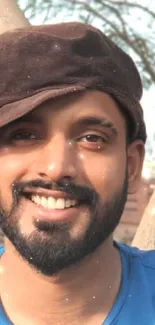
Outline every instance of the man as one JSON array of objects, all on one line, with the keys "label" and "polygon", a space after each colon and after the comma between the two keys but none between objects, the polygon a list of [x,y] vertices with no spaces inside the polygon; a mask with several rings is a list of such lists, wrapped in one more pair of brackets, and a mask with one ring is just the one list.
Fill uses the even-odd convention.
[{"label": "man", "polygon": [[102,33],[94,27],[78,23],[65,23],[56,25],[34,26],[8,32],[0,36],[0,69],[1,75],[0,104],[0,224],[5,236],[5,246],[1,248],[0,271],[0,293],[1,299],[0,324],[31,325],[67,325],[71,324],[98,325],[151,325],[155,324],[155,252],[144,252],[113,242],[113,232],[121,217],[128,193],[134,193],[139,185],[144,154],[144,146],[146,139],[146,133],[140,101],[142,94],[141,80],[132,59]]}]

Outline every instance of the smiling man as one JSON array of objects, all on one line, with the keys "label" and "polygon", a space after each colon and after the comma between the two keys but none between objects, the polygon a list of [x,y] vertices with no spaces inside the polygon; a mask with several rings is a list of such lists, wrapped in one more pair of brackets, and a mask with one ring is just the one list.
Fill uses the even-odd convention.
[{"label": "smiling man", "polygon": [[155,252],[145,253],[113,241],[113,232],[120,220],[128,194],[136,191],[140,182],[146,136],[142,110],[139,102],[142,94],[141,80],[132,59],[103,34],[94,27],[78,23],[67,23],[54,25],[33,26],[8,32],[0,36],[0,156],[0,224],[5,236],[5,245],[1,248],[0,271],[0,325],[7,325],[71,325],[83,324],[88,325],[144,325],[153,325],[155,317],[153,300],[155,291],[155,285],[153,279],[155,275]]}]

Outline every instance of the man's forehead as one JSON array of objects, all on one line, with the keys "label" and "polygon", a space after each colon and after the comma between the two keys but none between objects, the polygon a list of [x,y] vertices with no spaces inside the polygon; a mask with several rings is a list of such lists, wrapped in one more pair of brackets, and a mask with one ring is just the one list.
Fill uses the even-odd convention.
[{"label": "man's forehead", "polygon": [[54,99],[50,99],[44,102],[34,109],[28,114],[33,117],[34,116],[38,116],[40,115],[44,117],[48,111],[51,115],[53,112],[56,116],[58,112],[59,113],[65,115],[70,112],[74,115],[72,116],[77,118],[82,116],[94,114],[98,115],[105,117],[106,115],[109,120],[115,114],[120,116],[122,115],[119,110],[118,105],[114,99],[108,94],[104,92],[97,90],[88,90],[90,91],[85,91],[74,94],[70,94]]},{"label": "man's forehead", "polygon": [[80,94],[64,96],[61,98],[55,100],[51,99],[41,104],[28,113],[8,124],[8,127],[13,125],[22,123],[26,122],[40,124],[44,121],[48,120],[49,123],[52,122],[52,119],[58,116],[64,119],[64,122],[71,120],[72,124],[76,123],[80,123],[84,125],[93,124],[99,124],[105,126],[113,127],[117,123],[117,119],[122,117],[116,104],[112,98],[108,94],[98,91],[87,91]]}]

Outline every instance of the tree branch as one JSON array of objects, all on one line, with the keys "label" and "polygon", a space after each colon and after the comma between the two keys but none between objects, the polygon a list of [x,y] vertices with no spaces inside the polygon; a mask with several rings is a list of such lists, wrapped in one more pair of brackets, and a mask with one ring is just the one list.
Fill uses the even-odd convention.
[{"label": "tree branch", "polygon": [[[142,48],[146,50],[147,49],[148,51],[145,40],[141,38],[140,39],[138,35],[132,33],[132,37],[131,38],[129,34],[126,29],[127,28],[123,28],[123,31],[122,31],[110,20],[104,16],[99,12],[87,3],[83,1],[77,0],[69,0],[75,5],[82,5],[84,9],[90,12],[96,17],[100,19],[106,23],[108,25],[109,25],[112,30],[112,32],[109,36],[116,35],[116,37],[118,37],[125,43],[140,57],[143,64],[143,66],[145,70],[150,76],[153,82],[155,82],[155,74],[151,65],[147,57],[142,49]],[[105,8],[106,7],[118,16],[116,17],[122,21],[121,22],[125,27],[125,23],[122,17],[120,18],[120,14],[117,9],[112,8],[111,5],[107,5],[104,1]],[[141,46],[139,46],[138,41],[142,42],[141,43]],[[68,3],[68,0],[64,0],[67,1]]]},{"label": "tree branch", "polygon": [[91,6],[87,3],[83,2],[85,1],[75,0],[77,1],[73,0],[65,0],[67,3],[68,1],[74,3],[72,4],[76,5],[74,4],[82,6],[80,5],[82,5],[84,9],[90,12],[95,16],[108,24],[118,33],[116,34],[120,33],[119,29],[117,28],[115,24],[114,24],[106,18],[100,13],[97,11]]},{"label": "tree branch", "polygon": [[[46,17],[45,15],[45,20],[48,20],[64,9],[64,12],[68,14],[73,14],[74,10],[79,13],[82,21],[89,23],[90,19],[98,19],[101,23],[102,28],[109,37],[110,37],[117,43],[118,40],[122,41],[124,45],[130,48],[138,55],[139,59],[139,67],[144,70],[144,81],[146,81],[146,85],[148,85],[149,81],[155,82],[154,59],[154,53],[153,51],[154,43],[153,32],[152,35],[152,42],[151,39],[151,35],[148,37],[142,37],[139,32],[136,33],[130,24],[126,20],[126,16],[124,16],[124,9],[127,8],[139,9],[148,14],[150,18],[150,22],[155,21],[155,13],[148,8],[136,3],[132,3],[128,0],[124,1],[104,0],[93,0],[92,2],[84,0],[63,0],[63,4],[61,0],[56,0],[56,2],[51,0],[42,0],[42,5],[38,5],[41,3],[39,0],[28,0],[31,7],[35,8],[34,12],[41,11],[41,7],[44,12],[48,11]],[[51,12],[51,8],[55,9],[55,11]],[[47,4],[50,4],[49,8],[47,8]]]},{"label": "tree branch", "polygon": [[118,19],[121,23],[123,32],[125,34],[127,34],[126,25],[124,19],[123,19],[121,14],[120,11],[113,6],[110,5],[106,3],[106,2],[105,0],[102,4],[101,1],[97,1],[105,7],[103,8],[106,8],[115,14]]},{"label": "tree branch", "polygon": [[[131,3],[127,1],[124,2],[120,1],[115,1],[115,5],[117,5],[123,7],[123,6],[126,7],[135,8],[136,10],[136,8],[141,10],[147,13],[151,16],[152,16],[153,19],[155,19],[155,14],[152,10],[148,9],[145,5],[145,7],[139,4],[135,3]],[[110,0],[109,0],[110,3],[114,2]]]}]

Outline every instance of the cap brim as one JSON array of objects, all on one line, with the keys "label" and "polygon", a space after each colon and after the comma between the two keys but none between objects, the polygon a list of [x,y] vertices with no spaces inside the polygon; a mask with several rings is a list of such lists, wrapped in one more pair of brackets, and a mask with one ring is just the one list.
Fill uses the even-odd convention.
[{"label": "cap brim", "polygon": [[41,104],[46,101],[53,98],[57,98],[66,95],[70,93],[74,93],[78,92],[83,91],[86,89],[84,86],[76,85],[70,85],[72,86],[68,86],[61,88],[49,89],[43,90],[29,97],[27,97],[18,101],[14,102],[4,105],[0,108],[0,127],[4,126],[9,123],[23,116],[28,113]]}]

